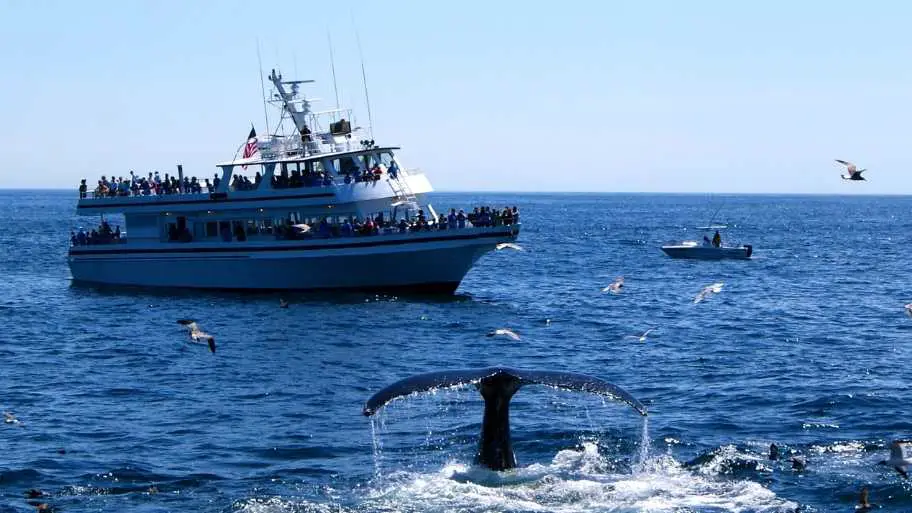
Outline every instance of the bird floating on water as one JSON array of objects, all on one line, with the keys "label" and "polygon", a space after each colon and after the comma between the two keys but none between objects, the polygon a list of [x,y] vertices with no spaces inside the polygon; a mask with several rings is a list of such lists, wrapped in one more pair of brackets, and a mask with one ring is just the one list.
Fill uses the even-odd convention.
[{"label": "bird floating on water", "polygon": [[512,330],[504,328],[499,328],[501,329],[496,329],[489,332],[486,336],[490,337],[499,336],[504,336],[516,341],[520,340],[520,336]]},{"label": "bird floating on water", "polygon": [[862,175],[862,173],[867,170],[865,169],[858,170],[855,164],[844,160],[839,159],[835,159],[835,161],[845,166],[848,173],[848,175],[841,175],[842,180],[863,181],[867,181]]},{"label": "bird floating on water", "polygon": [[862,487],[860,494],[859,501],[855,509],[859,512],[866,512],[871,510],[873,506],[869,501],[868,492],[867,487]]},{"label": "bird floating on water", "polygon": [[188,333],[191,341],[199,343],[207,343],[209,348],[212,353],[215,353],[216,349],[214,337],[202,331],[198,324],[194,320],[182,319],[177,321],[177,323],[182,325],[188,329]]},{"label": "bird floating on water", "polygon": [[693,303],[696,304],[701,302],[714,294],[720,293],[723,287],[724,283],[722,282],[718,282],[711,285],[705,287],[694,297]]},{"label": "bird floating on water", "polygon": [[640,342],[645,342],[647,339],[648,334],[657,329],[657,327],[648,328],[645,332],[640,335],[628,335],[624,337],[627,338],[632,339],[636,339]]},{"label": "bird floating on water", "polygon": [[903,306],[906,314],[910,317],[912,317],[912,303],[910,303]]},{"label": "bird floating on water", "polygon": [[890,450],[890,459],[878,462],[882,465],[888,465],[892,467],[904,478],[908,479],[907,467],[912,465],[912,456],[906,455],[910,448],[910,444],[912,444],[912,440],[897,440],[891,443]]},{"label": "bird floating on water", "polygon": [[606,287],[602,289],[602,292],[608,292],[614,294],[618,294],[622,291],[624,284],[624,276],[620,276],[615,279],[615,281]]},{"label": "bird floating on water", "polygon": [[9,424],[13,424],[20,425],[21,423],[15,416],[14,414],[8,411],[3,412],[4,419],[4,423]]},{"label": "bird floating on water", "polygon": [[510,249],[518,251],[526,251],[520,245],[513,243],[500,243],[495,246],[495,249],[499,251],[505,249]]}]

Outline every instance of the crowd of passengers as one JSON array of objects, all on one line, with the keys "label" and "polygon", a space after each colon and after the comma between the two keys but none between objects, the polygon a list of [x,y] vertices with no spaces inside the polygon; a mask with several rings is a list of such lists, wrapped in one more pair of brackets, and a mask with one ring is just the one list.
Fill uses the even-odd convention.
[{"label": "crowd of passengers", "polygon": [[481,227],[489,227],[508,226],[519,223],[519,212],[516,206],[500,210],[489,207],[477,207],[471,212],[467,213],[463,210],[451,209],[448,215],[440,214],[437,219],[428,218],[422,208],[412,221],[401,219],[397,222],[387,218],[381,213],[374,217],[366,217],[363,221],[356,218],[345,219],[341,224],[332,224],[324,217],[316,227],[310,227],[306,230],[300,230],[301,225],[292,225],[289,220],[283,225],[277,227],[275,234],[278,239],[297,239],[319,237],[347,237],[359,235],[377,235],[381,233],[404,233],[463,229],[468,226]]},{"label": "crowd of passengers", "polygon": [[[110,181],[106,176],[102,176],[94,190],[94,197],[118,197],[141,196],[175,194],[183,192],[190,193],[201,193],[204,189],[208,191],[213,190],[219,184],[219,179],[216,175],[214,185],[207,178],[204,184],[199,182],[196,177],[184,177],[182,185],[179,178],[165,173],[163,179],[158,171],[150,172],[147,177],[140,176],[131,171],[128,178],[112,176]],[[86,198],[88,194],[86,179],[82,179],[79,188],[80,198]]]},{"label": "crowd of passengers", "polygon": [[[272,188],[277,189],[323,186],[329,186],[333,184],[333,180],[329,173],[305,170],[303,171],[295,169],[289,172],[287,169],[282,169],[281,173],[272,175],[271,184]],[[259,173],[255,178],[256,183],[259,184]]]},{"label": "crowd of passengers", "polygon": [[[102,176],[94,190],[94,198],[163,195],[183,193],[198,193],[214,191],[221,182],[217,172],[211,182],[208,178],[201,182],[195,177],[183,177],[183,188],[179,178],[165,173],[163,179],[158,171],[150,172],[147,177],[140,176],[131,171],[128,178],[112,176],[110,181],[106,176]],[[275,189],[295,188],[333,185],[334,181],[330,173],[319,171],[281,169],[280,173],[273,175],[270,186]],[[384,170],[395,180],[398,175],[398,166],[394,162],[387,168],[378,164],[370,169],[358,170],[356,166],[342,171],[344,184],[380,181]],[[244,175],[234,174],[231,181],[231,189],[241,191],[258,189],[263,177],[260,172],[256,172],[253,180]],[[88,194],[88,187],[86,179],[82,179],[79,188],[80,198],[86,198]]]},{"label": "crowd of passengers", "polygon": [[119,224],[113,230],[107,221],[103,221],[97,229],[93,229],[88,232],[81,228],[76,232],[71,231],[71,244],[74,246],[104,244],[116,243],[121,241],[121,233]]}]

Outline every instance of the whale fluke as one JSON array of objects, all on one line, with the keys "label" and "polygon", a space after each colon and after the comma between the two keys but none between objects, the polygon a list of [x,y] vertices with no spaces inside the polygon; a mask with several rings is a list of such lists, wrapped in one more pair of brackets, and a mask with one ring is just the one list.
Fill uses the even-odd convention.
[{"label": "whale fluke", "polygon": [[477,369],[447,370],[415,375],[392,384],[373,395],[366,403],[363,410],[365,416],[373,415],[383,406],[396,398],[439,388],[445,388],[468,384],[475,384],[485,401],[482,429],[476,462],[495,470],[513,469],[516,464],[510,440],[509,415],[509,403],[512,397],[522,386],[536,384],[599,395],[628,404],[641,415],[647,415],[647,408],[630,394],[619,387],[602,379],[584,374],[552,371],[514,369],[502,367]]}]

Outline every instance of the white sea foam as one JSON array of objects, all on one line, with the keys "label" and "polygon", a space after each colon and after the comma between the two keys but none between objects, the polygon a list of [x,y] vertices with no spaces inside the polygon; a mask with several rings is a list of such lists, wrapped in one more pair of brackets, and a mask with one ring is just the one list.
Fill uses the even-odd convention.
[{"label": "white sea foam", "polygon": [[617,471],[615,464],[599,455],[596,443],[585,442],[581,450],[567,450],[557,453],[550,464],[534,464],[501,474],[451,461],[437,472],[425,473],[399,472],[387,478],[382,489],[371,490],[363,499],[358,511],[404,511],[450,512],[537,511],[563,513],[588,512],[669,512],[688,511],[767,512],[792,511],[797,507],[795,503],[781,499],[760,484],[744,480],[735,481],[685,470],[668,455],[652,458],[638,466],[635,473]]}]

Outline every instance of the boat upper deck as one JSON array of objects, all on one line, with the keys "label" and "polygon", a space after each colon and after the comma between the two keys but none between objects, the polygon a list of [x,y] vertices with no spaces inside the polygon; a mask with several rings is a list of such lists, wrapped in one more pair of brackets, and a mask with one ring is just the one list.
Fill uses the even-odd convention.
[{"label": "boat upper deck", "polygon": [[394,147],[375,147],[317,155],[286,156],[280,159],[219,164],[220,171],[210,179],[184,175],[181,165],[176,174],[151,172],[145,177],[132,172],[127,176],[114,177],[102,176],[91,191],[84,178],[79,186],[78,213],[98,213],[118,210],[145,211],[158,207],[177,208],[215,202],[221,207],[239,202],[248,202],[285,200],[292,201],[319,200],[325,202],[335,200],[354,201],[381,198],[410,199],[413,195],[431,191],[430,184],[419,170],[402,171],[393,153]]},{"label": "boat upper deck", "polygon": [[[418,171],[402,172],[404,168],[395,153],[400,147],[376,145],[369,130],[352,121],[351,110],[338,108],[314,113],[310,107],[312,101],[299,92],[299,86],[312,81],[285,81],[274,69],[268,78],[276,88],[269,101],[280,104],[283,115],[274,133],[259,138],[253,127],[231,161],[217,164],[218,171],[210,178],[185,175],[181,165],[177,165],[177,173],[149,172],[147,176],[130,171],[128,176],[103,176],[93,184],[84,179],[80,182],[77,212],[83,214],[111,213],[119,211],[147,214],[157,209],[187,211],[210,203],[218,208],[245,209],[257,207],[257,202],[268,202],[269,206],[284,206],[294,202],[322,202],[327,209],[338,203],[391,199],[412,202],[420,195],[432,190],[427,178]],[[367,131],[371,136],[359,135]]]}]

